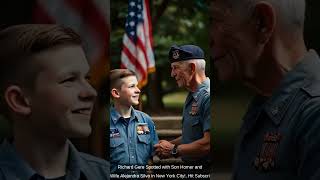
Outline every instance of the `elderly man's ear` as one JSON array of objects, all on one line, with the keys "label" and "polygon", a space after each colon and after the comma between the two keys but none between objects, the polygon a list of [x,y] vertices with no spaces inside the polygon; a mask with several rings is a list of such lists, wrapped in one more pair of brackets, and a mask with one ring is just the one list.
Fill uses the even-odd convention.
[{"label": "elderly man's ear", "polygon": [[256,3],[256,4],[254,8],[253,18],[253,22],[255,26],[255,33],[259,44],[266,44],[270,39],[275,29],[276,23],[276,14],[275,10],[272,5],[268,2],[263,1]]},{"label": "elderly man's ear", "polygon": [[29,115],[31,112],[31,104],[27,96],[26,95],[20,87],[15,85],[12,85],[7,88],[5,92],[5,99],[7,103],[11,110],[12,111],[18,114],[23,115]]},{"label": "elderly man's ear", "polygon": [[191,73],[194,73],[196,71],[196,67],[195,62],[194,64],[193,62],[189,64],[189,67],[191,71]]}]

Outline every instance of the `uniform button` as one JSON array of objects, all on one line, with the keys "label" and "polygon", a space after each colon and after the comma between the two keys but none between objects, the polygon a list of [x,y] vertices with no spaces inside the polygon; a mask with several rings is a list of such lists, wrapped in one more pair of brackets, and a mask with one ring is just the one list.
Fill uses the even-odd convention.
[{"label": "uniform button", "polygon": [[134,156],[133,156],[130,158],[134,158]]}]

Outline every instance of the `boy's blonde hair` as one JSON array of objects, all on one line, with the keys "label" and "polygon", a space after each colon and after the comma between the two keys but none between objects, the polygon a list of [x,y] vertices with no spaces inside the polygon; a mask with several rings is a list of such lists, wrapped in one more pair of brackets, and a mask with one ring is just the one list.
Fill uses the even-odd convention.
[{"label": "boy's blonde hair", "polygon": [[128,69],[113,69],[115,70],[111,70],[109,76],[110,74],[110,92],[113,88],[120,89],[123,83],[123,78],[131,76],[135,76],[136,78],[136,74],[132,71]]}]

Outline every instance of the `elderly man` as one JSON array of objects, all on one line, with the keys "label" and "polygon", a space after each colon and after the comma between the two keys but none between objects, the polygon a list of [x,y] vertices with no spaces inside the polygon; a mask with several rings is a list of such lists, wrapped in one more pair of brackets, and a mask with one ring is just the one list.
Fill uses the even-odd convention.
[{"label": "elderly man", "polygon": [[192,45],[184,45],[179,47],[175,45],[170,48],[169,57],[171,64],[171,76],[175,78],[178,86],[186,88],[189,92],[183,109],[182,130],[182,136],[175,139],[169,142],[161,139],[158,144],[155,145],[156,151],[160,157],[164,158],[172,156],[176,157],[181,156],[183,161],[187,163],[208,165],[210,160],[209,156],[210,148],[210,80],[205,74],[205,66],[204,53],[200,47]]},{"label": "elderly man", "polygon": [[214,62],[220,80],[238,79],[256,92],[256,96],[251,103],[244,117],[236,150],[233,178],[238,180],[247,179],[299,179],[310,180],[320,179],[320,80],[320,60],[315,50],[307,50],[303,38],[303,33],[305,1],[301,0],[215,0],[212,4],[212,48]]}]

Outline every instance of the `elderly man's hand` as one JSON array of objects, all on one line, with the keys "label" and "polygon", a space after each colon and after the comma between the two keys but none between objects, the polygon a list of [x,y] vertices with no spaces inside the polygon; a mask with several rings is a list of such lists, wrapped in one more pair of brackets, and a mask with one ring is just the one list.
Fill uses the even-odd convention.
[{"label": "elderly man's hand", "polygon": [[175,145],[165,140],[160,140],[158,144],[154,145],[156,154],[162,159],[168,158],[171,157],[171,152],[174,146]]}]

